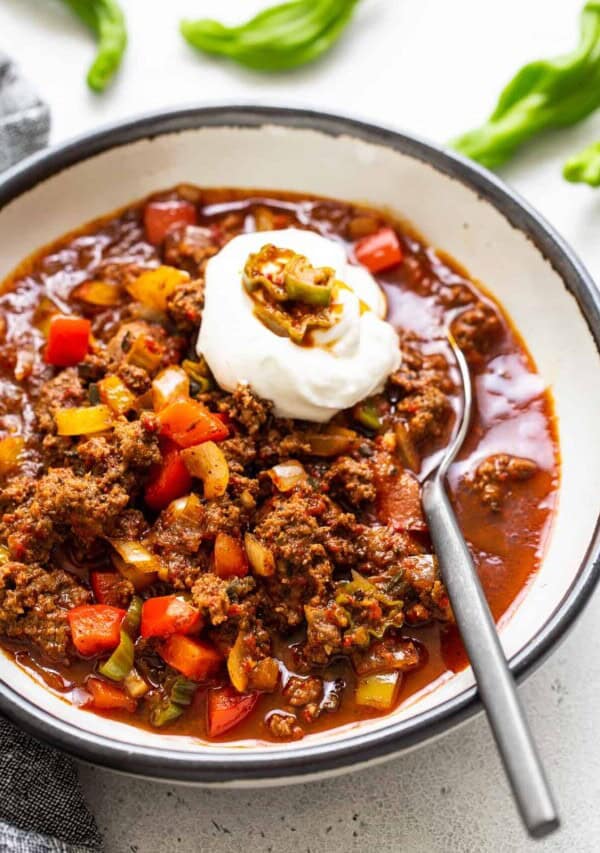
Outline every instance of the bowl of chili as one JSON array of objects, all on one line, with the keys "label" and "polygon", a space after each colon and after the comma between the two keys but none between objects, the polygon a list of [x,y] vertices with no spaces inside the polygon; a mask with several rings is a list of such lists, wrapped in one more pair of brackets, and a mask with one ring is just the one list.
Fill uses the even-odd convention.
[{"label": "bowl of chili", "polygon": [[[538,214],[487,171],[419,139],[354,120],[305,111],[251,107],[201,107],[153,115],[100,130],[35,156],[0,180],[0,232],[3,236],[2,353],[0,633],[0,709],[32,733],[81,758],[140,775],[207,784],[277,784],[368,764],[423,743],[479,711],[474,682],[455,631],[420,509],[419,482],[450,430],[457,394],[438,329],[451,326],[474,371],[478,410],[464,453],[450,474],[453,498],[516,677],[524,677],[555,647],[591,595],[598,578],[598,499],[594,473],[600,463],[599,302],[592,280],[570,249]],[[241,389],[225,396],[191,348],[202,316],[197,283],[209,258],[238,233],[290,227],[308,228],[342,244],[352,259],[375,276],[387,299],[387,318],[399,331],[403,362],[383,390],[323,427],[276,418],[266,402]]]}]

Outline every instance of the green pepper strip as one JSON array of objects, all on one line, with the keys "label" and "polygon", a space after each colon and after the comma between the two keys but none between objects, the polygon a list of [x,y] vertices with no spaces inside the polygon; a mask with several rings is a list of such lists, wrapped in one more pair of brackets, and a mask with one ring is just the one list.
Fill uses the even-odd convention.
[{"label": "green pepper strip", "polygon": [[210,19],[191,21],[186,20],[181,22],[181,33],[191,46],[206,53],[227,57],[245,66],[262,71],[278,71],[287,70],[315,60],[328,51],[340,36],[348,23],[359,0],[291,0],[264,10],[242,25],[229,27]]},{"label": "green pepper strip", "polygon": [[133,638],[138,632],[141,619],[142,599],[138,596],[134,596],[123,620],[119,644],[110,657],[99,666],[99,673],[115,681],[121,681],[125,679],[133,667],[135,651]]},{"label": "green pepper strip", "polygon": [[600,142],[595,142],[568,160],[565,165],[563,171],[563,175],[565,179],[573,183],[586,183],[592,187],[596,187],[600,186]]},{"label": "green pepper strip", "polygon": [[373,403],[369,402],[364,402],[356,406],[353,411],[355,419],[365,427],[372,430],[377,431],[381,428],[382,423],[378,413]]},{"label": "green pepper strip", "polygon": [[176,720],[183,714],[184,708],[180,705],[179,705],[170,701],[167,704],[158,706],[153,709],[150,716],[150,721],[153,726],[158,727],[162,727]]},{"label": "green pepper strip", "polygon": [[600,106],[600,0],[588,0],[581,13],[579,46],[570,53],[554,59],[538,60],[523,67],[505,87],[489,120],[479,128],[462,135],[450,143],[456,150],[490,168],[498,167],[508,160],[524,142],[543,130],[570,126],[583,119]]},{"label": "green pepper strip", "polygon": [[[329,306],[332,297],[334,280],[334,270],[328,267],[320,268],[313,268],[304,256],[297,255],[286,264],[284,271],[284,285],[288,298],[308,305]],[[324,279],[323,283],[318,283],[318,278]]]},{"label": "green pepper strip", "polygon": [[171,702],[178,704],[176,705],[186,706],[190,705],[193,699],[195,693],[198,687],[197,683],[179,675],[173,684],[170,695]]},{"label": "green pepper strip", "polygon": [[197,683],[179,675],[175,680],[171,689],[169,700],[165,703],[154,708],[151,714],[150,719],[153,726],[160,727],[164,726],[174,721],[180,717],[184,711],[186,706],[190,705],[198,687]]},{"label": "green pepper strip", "polygon": [[127,630],[122,629],[120,633],[120,640],[119,644],[107,661],[106,661],[99,666],[99,672],[106,677],[116,681],[120,681],[124,680],[131,670],[134,662],[134,644],[132,639]]},{"label": "green pepper strip", "polygon": [[96,37],[98,45],[96,56],[87,74],[87,83],[92,90],[100,92],[105,89],[120,66],[127,44],[127,36],[125,20],[122,10],[116,0],[63,0],[72,10],[92,31]]},{"label": "green pepper strip", "polygon": [[137,634],[141,623],[142,599],[138,596],[133,596],[128,609],[122,626],[132,635]]}]

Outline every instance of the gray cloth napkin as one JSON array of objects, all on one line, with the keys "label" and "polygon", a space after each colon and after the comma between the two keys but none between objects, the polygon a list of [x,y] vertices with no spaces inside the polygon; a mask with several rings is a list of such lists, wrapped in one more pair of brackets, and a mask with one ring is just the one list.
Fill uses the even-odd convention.
[{"label": "gray cloth napkin", "polygon": [[[0,716],[0,853],[90,853],[102,850],[102,841],[94,820],[83,799],[73,764],[67,757],[35,741],[4,718]],[[50,110],[37,96],[7,56],[0,51],[0,171],[44,146],[48,139],[50,124]]]},{"label": "gray cloth napkin", "polygon": [[47,144],[50,125],[50,113],[47,105],[42,102],[27,82],[20,74],[13,62],[0,49],[0,171],[7,168],[19,160]]}]

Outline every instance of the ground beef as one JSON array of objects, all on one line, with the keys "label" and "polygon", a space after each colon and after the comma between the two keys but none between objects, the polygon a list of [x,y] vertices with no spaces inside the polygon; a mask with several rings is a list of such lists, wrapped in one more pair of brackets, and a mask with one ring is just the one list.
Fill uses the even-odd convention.
[{"label": "ground beef", "polygon": [[88,543],[106,534],[129,502],[131,496],[119,485],[106,486],[103,481],[88,474],[79,476],[70,469],[50,469],[36,484],[31,498],[11,512],[5,512],[0,523],[0,535],[6,539],[10,552],[14,559],[45,563],[48,559],[53,546],[72,536]]},{"label": "ground beef", "polygon": [[35,480],[27,475],[10,478],[0,490],[0,510],[5,511],[13,510],[19,505],[30,499],[35,489]]},{"label": "ground beef", "polygon": [[235,471],[241,473],[250,465],[255,461],[257,453],[255,441],[249,436],[236,435],[223,441],[219,445],[227,460],[230,469]]},{"label": "ground beef", "polygon": [[53,433],[57,430],[54,415],[57,409],[79,406],[86,401],[87,395],[76,368],[70,367],[61,371],[52,379],[43,385],[35,408],[38,428],[42,433]]},{"label": "ground beef", "polygon": [[334,603],[321,607],[306,606],[305,613],[307,628],[306,642],[303,648],[303,654],[311,663],[322,664],[327,663],[330,657],[341,652],[343,647],[342,630],[348,627],[349,621],[346,611]]},{"label": "ground beef", "polygon": [[264,428],[258,437],[258,459],[262,465],[267,466],[274,465],[283,460],[311,456],[311,447],[305,433],[299,429],[293,421],[281,419],[273,419],[271,423]]},{"label": "ground beef", "polygon": [[481,364],[484,356],[488,355],[501,336],[503,327],[497,310],[489,304],[480,301],[460,314],[453,322],[451,327],[453,335],[458,345],[471,365],[476,367]]},{"label": "ground beef", "polygon": [[88,602],[90,594],[74,577],[62,570],[47,571],[36,565],[26,565],[16,562],[10,562],[0,567],[0,633],[12,639],[30,641],[52,660],[68,662],[70,646],[70,633],[67,614],[71,608]]},{"label": "ground beef", "polygon": [[129,422],[123,419],[116,422],[112,432],[100,435],[93,435],[79,443],[77,450],[78,460],[86,472],[90,472],[96,477],[102,478],[102,486],[119,485],[129,491],[132,496],[138,494],[142,484],[140,474],[144,472],[153,464],[160,462],[161,456],[158,441],[156,417],[151,413],[145,411],[139,421]]},{"label": "ground beef", "polygon": [[374,473],[372,467],[368,462],[363,460],[359,461],[347,456],[343,456],[336,459],[327,470],[323,482],[323,486],[332,496],[342,500],[356,507],[375,500],[376,495],[376,488],[374,482]]},{"label": "ground beef", "polygon": [[418,620],[414,619],[412,621],[425,621],[432,615],[443,621],[454,621],[447,593],[440,576],[438,562],[434,555],[426,554],[405,558],[400,564],[397,577],[401,576],[404,583],[404,594],[413,601],[417,600],[424,610],[420,609],[415,612],[421,615]]},{"label": "ground beef", "polygon": [[281,693],[289,704],[295,707],[301,707],[313,702],[319,701],[323,693],[323,683],[320,677],[312,676],[303,678],[292,676],[288,680]]},{"label": "ground beef", "polygon": [[272,404],[257,397],[247,384],[239,384],[231,396],[225,399],[227,406],[226,410],[232,420],[241,426],[248,435],[254,435],[259,432],[267,421],[272,409]]},{"label": "ground beef", "polygon": [[247,521],[247,515],[241,503],[233,501],[229,495],[225,496],[206,502],[204,520],[204,534],[206,538],[212,541],[220,531],[239,538]]},{"label": "ground beef", "polygon": [[416,445],[421,445],[440,438],[446,434],[452,413],[452,408],[448,397],[437,387],[431,385],[424,387],[422,391],[407,396],[397,404],[397,410],[399,414],[405,417],[410,436]]},{"label": "ground beef", "polygon": [[504,501],[510,494],[511,484],[525,481],[533,477],[537,470],[537,465],[533,460],[504,454],[498,454],[489,457],[479,464],[474,474],[467,478],[467,482],[479,495],[482,503],[494,512],[500,512]]},{"label": "ground beef", "polygon": [[364,527],[358,536],[355,544],[357,559],[356,569],[366,575],[375,575],[383,573],[395,566],[406,557],[422,553],[423,548],[416,539],[407,534],[394,530],[390,527],[384,525],[376,527]]},{"label": "ground beef", "polygon": [[231,603],[227,592],[228,582],[209,572],[200,576],[192,588],[192,599],[195,605],[202,612],[207,614],[212,625],[218,625],[226,621]]},{"label": "ground beef", "polygon": [[326,551],[323,543],[327,530],[319,522],[319,518],[325,512],[327,505],[323,497],[308,489],[304,491],[297,490],[288,496],[275,498],[266,508],[254,532],[258,539],[271,550],[277,560],[283,560],[289,565],[298,569],[307,569],[326,558]]},{"label": "ground beef", "polygon": [[118,366],[116,370],[118,376],[125,384],[134,395],[141,395],[149,391],[151,387],[151,378],[146,370],[139,366],[123,361]]},{"label": "ground beef", "polygon": [[203,273],[207,260],[219,250],[219,244],[212,229],[193,225],[185,225],[169,231],[165,239],[163,253],[165,263],[186,270],[193,278]]},{"label": "ground beef", "polygon": [[280,712],[276,712],[269,715],[265,721],[265,724],[271,736],[279,739],[292,741],[301,739],[304,735],[304,731],[298,722],[297,718],[291,714],[284,714]]},{"label": "ground beef", "polygon": [[187,332],[198,329],[201,322],[204,305],[204,279],[194,279],[177,287],[167,301],[168,314],[178,329]]}]

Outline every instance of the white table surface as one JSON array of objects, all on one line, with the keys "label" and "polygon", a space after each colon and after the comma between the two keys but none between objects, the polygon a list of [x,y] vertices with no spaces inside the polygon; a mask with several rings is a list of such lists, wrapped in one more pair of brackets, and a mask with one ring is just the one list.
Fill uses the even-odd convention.
[{"label": "white table surface", "polygon": [[[13,53],[53,109],[53,141],[138,112],[194,102],[244,101],[262,104],[299,105],[356,115],[442,141],[479,122],[489,110],[500,87],[524,60],[569,50],[576,37],[579,0],[364,0],[346,37],[322,63],[288,75],[265,76],[196,56],[178,36],[178,19],[215,14],[232,21],[269,4],[255,0],[122,0],[129,21],[130,47],[117,83],[100,98],[87,91],[83,77],[93,49],[86,32],[56,0],[0,0],[0,46]],[[480,717],[439,741],[378,768],[332,780],[287,788],[256,791],[211,791],[133,780],[97,768],[81,767],[80,779],[111,853],[212,851],[220,853],[248,848],[255,853],[297,853],[323,851],[401,851],[436,853],[472,851],[596,851],[600,846],[600,600],[597,596],[562,646],[521,689],[531,722],[561,807],[564,828],[548,841],[529,843],[519,824],[485,720]],[[600,112],[582,125],[536,142],[502,174],[570,240],[594,274],[600,278],[600,191],[568,185],[559,174],[567,154],[600,137]]]}]

